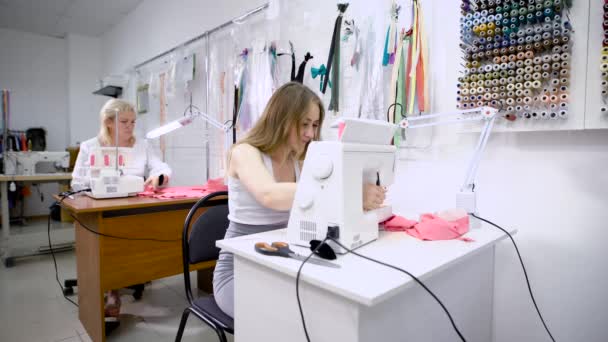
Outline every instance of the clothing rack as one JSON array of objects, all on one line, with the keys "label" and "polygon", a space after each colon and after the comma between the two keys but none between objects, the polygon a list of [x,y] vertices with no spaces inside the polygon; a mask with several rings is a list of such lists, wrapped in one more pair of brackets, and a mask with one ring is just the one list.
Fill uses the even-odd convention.
[{"label": "clothing rack", "polygon": [[[265,4],[247,12],[244,14],[211,29],[206,31],[199,35],[162,53],[150,58],[143,62],[138,64],[134,67],[135,71],[152,62],[160,59],[174,52],[179,49],[194,43],[204,38],[206,39],[207,47],[209,46],[209,39],[210,35],[231,25],[238,24],[245,19],[266,9],[269,7],[269,3],[265,3]],[[210,169],[209,165],[210,157],[210,145],[208,139],[205,143],[206,179],[209,179],[210,175]],[[205,99],[205,112],[208,112],[208,103],[210,83],[208,76],[206,80]],[[209,67],[210,63],[209,48],[206,49],[205,64],[205,71],[207,75],[209,74]],[[206,129],[210,129],[208,123],[206,123]],[[232,133],[235,134],[234,128]]]},{"label": "clothing rack", "polygon": [[166,56],[172,53],[181,48],[189,45],[209,36],[209,35],[233,24],[237,24],[241,21],[268,8],[270,3],[266,3],[244,14],[222,24],[216,27],[206,31],[195,37],[172,48],[146,60],[134,66],[135,70],[139,69],[146,65],[150,63]]}]

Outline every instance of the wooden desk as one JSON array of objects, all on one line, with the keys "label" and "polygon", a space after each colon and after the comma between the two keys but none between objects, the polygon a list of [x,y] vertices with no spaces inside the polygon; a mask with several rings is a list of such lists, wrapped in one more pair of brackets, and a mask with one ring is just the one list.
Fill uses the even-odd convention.
[{"label": "wooden desk", "polygon": [[72,178],[71,173],[50,173],[48,174],[24,175],[10,175],[0,174],[0,203],[2,218],[2,238],[0,241],[0,248],[4,263],[7,268],[13,266],[15,258],[40,254],[38,253],[24,253],[21,255],[15,255],[11,249],[10,234],[10,220],[8,196],[8,182],[17,182],[34,183],[63,182],[68,183]]},{"label": "wooden desk", "polygon": [[[181,238],[184,221],[189,210],[198,199],[185,199],[163,200],[138,197],[97,200],[79,194],[75,199],[65,199],[62,203],[62,207],[71,212],[77,219],[75,223],[79,310],[79,318],[93,342],[105,342],[104,305],[104,292],[156,279],[183,273]],[[136,239],[174,240],[170,242],[119,239],[103,236],[90,232],[87,228],[102,234]],[[191,266],[191,270],[212,269],[216,262],[206,262]],[[215,204],[226,204],[226,199],[218,198]]]}]

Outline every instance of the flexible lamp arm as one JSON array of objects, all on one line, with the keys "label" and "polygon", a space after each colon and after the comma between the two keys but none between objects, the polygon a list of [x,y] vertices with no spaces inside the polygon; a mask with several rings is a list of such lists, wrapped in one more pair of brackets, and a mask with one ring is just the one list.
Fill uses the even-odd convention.
[{"label": "flexible lamp arm", "polygon": [[152,139],[157,138],[163,135],[188,125],[193,122],[196,118],[201,117],[212,126],[227,133],[231,130],[232,126],[220,122],[216,119],[207,114],[197,110],[176,120],[170,122],[147,133],[146,136],[147,139]]},{"label": "flexible lamp arm", "polygon": [[[476,202],[474,192],[474,183],[481,157],[486,146],[497,115],[498,110],[491,107],[480,107],[466,110],[460,110],[452,112],[439,113],[409,118],[405,118],[399,123],[399,127],[406,129],[417,128],[477,121],[485,121],[484,127],[482,128],[480,137],[477,144],[468,166],[464,181],[457,198],[457,206],[467,210],[470,213],[476,213]],[[429,121],[432,119],[439,119],[439,121]]]}]

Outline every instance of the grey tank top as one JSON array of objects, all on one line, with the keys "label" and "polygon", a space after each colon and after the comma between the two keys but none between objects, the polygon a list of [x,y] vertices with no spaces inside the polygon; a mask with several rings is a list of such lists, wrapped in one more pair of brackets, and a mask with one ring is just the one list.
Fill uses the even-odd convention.
[{"label": "grey tank top", "polygon": [[[267,208],[261,205],[249,191],[245,187],[239,179],[228,176],[227,184],[229,193],[228,200],[229,213],[228,217],[229,221],[249,225],[273,225],[287,222],[289,218],[289,211],[279,211]],[[262,158],[265,166],[274,178],[274,176],[271,158],[266,154],[262,154]],[[297,183],[300,175],[299,163],[294,161],[295,178]]]}]

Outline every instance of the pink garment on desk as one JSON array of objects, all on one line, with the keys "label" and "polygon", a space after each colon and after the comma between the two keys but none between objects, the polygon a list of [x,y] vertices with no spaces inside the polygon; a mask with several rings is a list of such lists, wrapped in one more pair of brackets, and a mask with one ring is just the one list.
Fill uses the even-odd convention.
[{"label": "pink garment on desk", "polygon": [[172,187],[162,188],[156,191],[154,191],[149,188],[142,192],[137,195],[144,197],[149,197],[161,199],[188,198],[201,198],[211,193],[219,191],[227,191],[228,189],[224,183],[223,178],[218,178],[214,179],[210,179],[205,185],[200,186],[178,187]]},{"label": "pink garment on desk", "polygon": [[469,232],[469,219],[468,215],[461,216],[460,218],[447,220],[435,214],[428,213],[420,215],[420,222],[412,220],[396,215],[383,223],[386,231],[403,231],[416,238],[423,240],[445,240],[458,239],[467,242],[471,242],[475,240],[461,236]]}]

